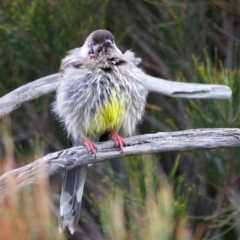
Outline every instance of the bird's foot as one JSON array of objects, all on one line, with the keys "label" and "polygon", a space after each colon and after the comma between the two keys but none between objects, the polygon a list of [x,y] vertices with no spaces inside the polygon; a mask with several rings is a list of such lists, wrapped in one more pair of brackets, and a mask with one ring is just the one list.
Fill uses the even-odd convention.
[{"label": "bird's foot", "polygon": [[114,142],[116,146],[120,148],[120,149],[123,153],[123,146],[126,146],[127,145],[125,140],[116,133],[117,132],[112,131],[111,134],[111,138]]},{"label": "bird's foot", "polygon": [[83,142],[86,147],[87,147],[88,151],[95,155],[96,153],[97,148],[94,142],[90,141],[88,138],[84,138],[84,141]]},{"label": "bird's foot", "polygon": [[89,54],[90,58],[95,58],[97,56],[96,53],[91,53]]}]

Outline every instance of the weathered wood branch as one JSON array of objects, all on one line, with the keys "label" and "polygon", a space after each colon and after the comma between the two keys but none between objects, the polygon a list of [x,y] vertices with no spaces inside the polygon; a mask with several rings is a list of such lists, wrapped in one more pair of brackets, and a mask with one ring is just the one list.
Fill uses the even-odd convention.
[{"label": "weathered wood branch", "polygon": [[[206,84],[187,83],[170,81],[154,77],[147,75],[147,87],[149,91],[157,92],[166,95],[173,97],[190,98],[204,98],[223,99],[227,99],[231,98],[232,92],[229,87],[224,85]],[[54,74],[39,79],[22,86],[0,98],[0,118],[14,110],[19,107],[25,102],[30,101],[37,98],[42,95],[55,91],[57,89],[59,82],[59,74]]]},{"label": "weathered wood branch", "polygon": [[115,148],[113,142],[110,141],[97,144],[97,153],[95,157],[89,154],[85,147],[81,146],[67,149],[48,154],[32,163],[25,166],[6,173],[0,177],[0,200],[8,193],[9,189],[7,187],[9,182],[12,178],[16,183],[15,188],[19,189],[27,185],[37,182],[36,177],[47,177],[54,174],[62,172],[66,169],[72,168],[78,165],[83,165],[91,163],[95,163],[116,158],[117,157],[152,153],[170,151],[178,151],[204,149],[225,148],[231,148],[240,147],[240,129],[197,129],[193,130],[189,130],[174,132],[168,132],[135,136],[126,139],[127,145],[124,149],[122,155],[120,151]]},{"label": "weathered wood branch", "polygon": [[39,79],[31,82],[20,87],[7,94],[1,98],[0,99],[0,118],[21,106],[24,103],[30,101],[39,97],[43,95],[54,91],[57,89],[59,82],[59,74],[54,74]]},{"label": "weathered wood branch", "polygon": [[231,89],[227,86],[223,85],[211,84],[200,84],[196,83],[178,82],[170,81],[154,77],[147,75],[148,89],[150,91],[156,92],[173,97],[178,98],[199,98],[220,99],[230,99],[232,94],[232,93]]}]

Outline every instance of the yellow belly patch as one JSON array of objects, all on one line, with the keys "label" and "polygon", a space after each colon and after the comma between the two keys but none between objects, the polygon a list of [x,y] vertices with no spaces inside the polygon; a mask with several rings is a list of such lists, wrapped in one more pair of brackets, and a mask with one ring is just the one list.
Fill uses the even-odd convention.
[{"label": "yellow belly patch", "polygon": [[94,118],[90,120],[89,127],[87,132],[86,135],[97,135],[103,133],[108,130],[112,130],[116,129],[120,127],[122,123],[124,115],[125,102],[123,96],[115,91],[114,91],[111,96],[109,100],[100,108],[102,109],[97,110]]}]

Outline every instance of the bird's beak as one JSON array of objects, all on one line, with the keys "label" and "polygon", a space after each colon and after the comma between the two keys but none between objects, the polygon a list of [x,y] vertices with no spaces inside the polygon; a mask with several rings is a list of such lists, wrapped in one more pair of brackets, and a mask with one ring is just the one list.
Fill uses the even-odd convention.
[{"label": "bird's beak", "polygon": [[106,39],[103,45],[104,47],[108,47],[112,44],[111,40],[107,39]]}]

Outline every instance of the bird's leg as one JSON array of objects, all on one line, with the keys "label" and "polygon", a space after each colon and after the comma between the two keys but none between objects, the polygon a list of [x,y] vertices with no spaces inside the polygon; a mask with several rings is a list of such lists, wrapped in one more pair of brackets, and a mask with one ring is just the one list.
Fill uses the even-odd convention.
[{"label": "bird's leg", "polygon": [[84,144],[91,153],[95,155],[97,149],[95,143],[90,140],[89,139],[85,137],[83,141]]},{"label": "bird's leg", "polygon": [[116,146],[120,148],[121,151],[123,151],[123,146],[126,146],[127,145],[125,140],[114,131],[111,131],[111,138],[114,142]]}]

